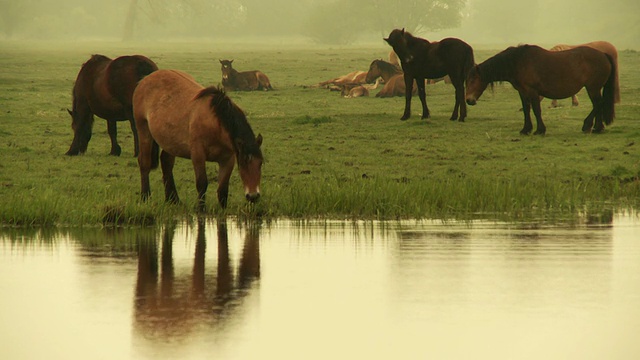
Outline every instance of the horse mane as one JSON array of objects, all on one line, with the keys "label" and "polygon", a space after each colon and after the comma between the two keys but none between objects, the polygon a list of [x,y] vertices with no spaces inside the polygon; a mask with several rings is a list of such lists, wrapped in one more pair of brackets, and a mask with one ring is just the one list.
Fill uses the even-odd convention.
[{"label": "horse mane", "polygon": [[496,81],[506,81],[515,71],[515,65],[518,61],[518,59],[522,58],[528,50],[535,46],[529,45],[520,45],[515,47],[509,47],[478,65],[480,70],[481,77],[489,83],[492,83]]},{"label": "horse mane", "polygon": [[[222,125],[229,134],[236,152],[237,153],[241,151],[246,154],[255,155],[262,157],[260,148],[256,141],[254,133],[246,118],[245,113],[228,97],[224,91],[214,86],[210,86],[202,90],[196,95],[195,100],[209,96],[211,97],[209,105],[212,110],[217,114]],[[243,149],[238,148],[238,139],[242,142]]]}]

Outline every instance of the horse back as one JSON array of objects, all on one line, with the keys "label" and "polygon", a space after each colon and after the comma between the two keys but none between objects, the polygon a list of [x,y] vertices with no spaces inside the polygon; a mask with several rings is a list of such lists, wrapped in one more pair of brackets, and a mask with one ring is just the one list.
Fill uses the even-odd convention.
[{"label": "horse back", "polygon": [[106,70],[107,72],[109,90],[113,96],[126,106],[130,107],[132,103],[132,99],[133,93],[139,81],[144,77],[159,69],[157,65],[149,59],[140,55],[133,55],[131,56],[122,56],[115,59],[111,62]]}]

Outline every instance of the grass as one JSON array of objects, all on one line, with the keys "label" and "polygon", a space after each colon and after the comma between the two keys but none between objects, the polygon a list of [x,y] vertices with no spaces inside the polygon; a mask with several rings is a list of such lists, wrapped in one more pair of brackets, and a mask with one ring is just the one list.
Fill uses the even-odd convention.
[{"label": "grass", "polygon": [[[176,181],[183,205],[164,204],[160,171],[151,172],[152,196],[148,203],[139,202],[139,173],[133,153],[133,139],[127,123],[119,123],[119,140],[124,152],[121,157],[108,156],[110,147],[105,122],[97,118],[87,153],[77,157],[64,156],[73,136],[66,108],[71,107],[71,89],[80,66],[93,52],[113,56],[140,52],[156,61],[161,68],[175,68],[189,72],[204,85],[220,83],[219,59],[232,59],[239,70],[259,69],[268,74],[277,91],[229,94],[244,109],[255,132],[264,135],[264,160],[261,201],[253,206],[244,201],[238,172],[232,175],[228,210],[221,210],[215,200],[217,164],[207,166],[211,182],[207,199],[208,213],[214,216],[360,219],[433,218],[485,218],[518,219],[564,217],[637,208],[640,202],[640,73],[640,54],[634,51],[620,51],[622,103],[617,106],[617,119],[602,135],[585,135],[580,132],[582,121],[590,109],[587,94],[580,92],[581,105],[574,109],[566,99],[557,110],[547,108],[549,101],[543,102],[543,117],[548,128],[546,136],[522,136],[518,132],[522,126],[519,97],[509,84],[498,85],[493,92],[487,91],[475,107],[470,107],[466,123],[448,121],[453,105],[453,87],[441,83],[427,87],[427,98],[433,118],[420,121],[419,102],[414,98],[412,119],[399,122],[405,99],[341,98],[338,93],[308,86],[354,70],[366,70],[373,59],[385,57],[389,49],[385,45],[355,48],[244,48],[231,44],[196,43],[127,45],[116,43],[52,44],[20,44],[8,42],[0,44],[0,224],[7,226],[145,225],[194,216],[196,195],[193,171],[190,161],[178,159],[175,170]],[[476,61],[481,61],[502,49],[476,51]]]}]

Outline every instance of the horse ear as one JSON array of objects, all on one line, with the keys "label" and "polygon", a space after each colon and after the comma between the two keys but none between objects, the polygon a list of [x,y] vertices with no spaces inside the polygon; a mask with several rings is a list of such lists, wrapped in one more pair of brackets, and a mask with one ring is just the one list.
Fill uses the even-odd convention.
[{"label": "horse ear", "polygon": [[388,44],[389,42],[389,38],[383,38],[383,40],[387,42]]},{"label": "horse ear", "polygon": [[67,110],[70,116],[71,115],[73,118],[73,112],[71,110],[67,109]]},{"label": "horse ear", "polygon": [[233,59],[228,62],[233,63],[234,59]]},{"label": "horse ear", "polygon": [[219,60],[219,61],[222,65],[223,61],[220,59]]},{"label": "horse ear", "polygon": [[405,30],[404,26],[401,31],[401,32],[404,36]]},{"label": "horse ear", "polygon": [[262,135],[260,133],[256,138],[256,140],[255,138],[257,145],[258,143],[258,147],[260,147],[262,145],[263,139]]}]

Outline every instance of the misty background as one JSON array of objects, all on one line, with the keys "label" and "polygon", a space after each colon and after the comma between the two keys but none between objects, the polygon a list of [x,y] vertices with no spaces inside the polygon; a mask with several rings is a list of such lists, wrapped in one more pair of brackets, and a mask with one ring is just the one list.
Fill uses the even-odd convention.
[{"label": "misty background", "polygon": [[46,40],[88,40],[159,41],[193,39],[229,41],[295,43],[329,45],[333,46],[372,43],[381,43],[393,28],[404,28],[419,36],[435,41],[448,36],[458,37],[473,45],[513,45],[523,43],[539,44],[548,46],[560,43],[576,44],[598,40],[610,41],[620,49],[640,49],[640,0],[529,0],[525,2],[508,0],[244,0],[0,0],[0,40],[11,41]]}]

